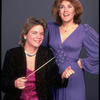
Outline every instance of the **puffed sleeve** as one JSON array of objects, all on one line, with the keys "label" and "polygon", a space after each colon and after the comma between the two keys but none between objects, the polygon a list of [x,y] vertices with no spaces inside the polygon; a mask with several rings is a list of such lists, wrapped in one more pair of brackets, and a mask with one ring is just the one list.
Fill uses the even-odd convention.
[{"label": "puffed sleeve", "polygon": [[98,74],[99,72],[99,35],[98,37],[99,34],[91,27],[87,24],[84,24],[83,26],[85,34],[84,40],[83,41],[83,45],[86,52],[87,58],[82,58],[81,61],[83,68],[88,72],[94,74]]}]

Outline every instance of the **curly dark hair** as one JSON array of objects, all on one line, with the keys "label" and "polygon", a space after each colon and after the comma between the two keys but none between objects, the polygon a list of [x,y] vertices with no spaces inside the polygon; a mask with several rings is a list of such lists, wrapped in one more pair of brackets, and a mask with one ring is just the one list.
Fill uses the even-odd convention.
[{"label": "curly dark hair", "polygon": [[60,6],[63,1],[68,1],[73,5],[75,9],[75,13],[74,17],[73,21],[74,19],[74,23],[79,24],[81,21],[81,16],[83,12],[83,8],[82,5],[79,0],[55,0],[51,10],[53,16],[56,21],[56,22],[59,26],[62,25],[62,20],[60,16],[59,15],[59,10]]},{"label": "curly dark hair", "polygon": [[25,42],[26,42],[24,38],[24,35],[28,34],[29,31],[33,26],[38,25],[42,25],[44,30],[44,34],[45,36],[45,31],[47,27],[47,24],[44,19],[40,18],[29,17],[28,19],[27,17],[26,23],[25,21],[24,25],[21,30],[20,37],[19,45],[23,47],[25,46]]}]

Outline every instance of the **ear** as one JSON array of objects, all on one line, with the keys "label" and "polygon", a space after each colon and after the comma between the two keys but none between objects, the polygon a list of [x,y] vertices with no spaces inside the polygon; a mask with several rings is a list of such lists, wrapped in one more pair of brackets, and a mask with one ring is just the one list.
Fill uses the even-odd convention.
[{"label": "ear", "polygon": [[76,11],[74,9],[74,17],[76,15]]},{"label": "ear", "polygon": [[58,13],[60,17],[60,12],[58,12]]},{"label": "ear", "polygon": [[23,38],[26,40],[26,37]]},{"label": "ear", "polygon": [[26,40],[26,35],[24,35],[24,40]]}]

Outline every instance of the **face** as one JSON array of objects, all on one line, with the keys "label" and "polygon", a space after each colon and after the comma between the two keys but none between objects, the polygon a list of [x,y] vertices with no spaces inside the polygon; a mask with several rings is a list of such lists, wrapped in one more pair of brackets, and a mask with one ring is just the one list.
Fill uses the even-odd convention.
[{"label": "face", "polygon": [[26,36],[26,40],[25,47],[27,45],[29,47],[33,47],[38,48],[41,44],[44,38],[44,31],[43,26],[39,25],[36,25],[32,27],[29,31],[27,35],[24,35],[25,38]]},{"label": "face", "polygon": [[64,24],[64,22],[73,22],[73,18],[75,14],[74,7],[69,1],[63,1],[60,6],[59,14]]}]

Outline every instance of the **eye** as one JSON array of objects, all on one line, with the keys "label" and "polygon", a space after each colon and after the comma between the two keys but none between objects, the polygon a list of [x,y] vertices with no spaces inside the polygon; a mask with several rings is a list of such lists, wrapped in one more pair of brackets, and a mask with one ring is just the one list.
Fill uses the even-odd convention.
[{"label": "eye", "polygon": [[73,6],[72,5],[68,5],[68,8],[72,8]]},{"label": "eye", "polygon": [[36,34],[36,32],[32,32],[32,34]]},{"label": "eye", "polygon": [[44,35],[43,31],[42,33],[39,34]]},{"label": "eye", "polygon": [[60,5],[60,9],[66,8],[64,6],[64,5]]}]

